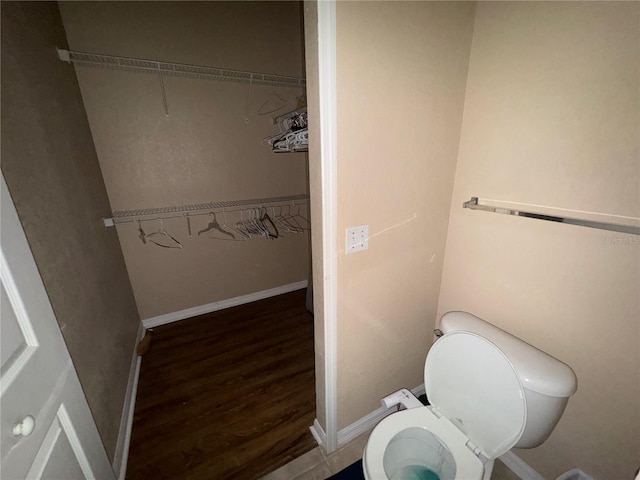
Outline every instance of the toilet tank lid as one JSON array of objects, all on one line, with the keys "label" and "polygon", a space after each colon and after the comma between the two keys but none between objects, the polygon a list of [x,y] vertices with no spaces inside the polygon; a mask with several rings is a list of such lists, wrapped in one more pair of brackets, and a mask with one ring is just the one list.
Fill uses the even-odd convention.
[{"label": "toilet tank lid", "polygon": [[570,397],[577,389],[577,378],[571,367],[550,355],[497,327],[468,312],[453,311],[444,314],[441,319],[440,328],[445,334],[457,331],[464,331],[474,333],[483,337],[492,342],[505,353],[515,368],[525,389],[545,395],[557,397]]}]

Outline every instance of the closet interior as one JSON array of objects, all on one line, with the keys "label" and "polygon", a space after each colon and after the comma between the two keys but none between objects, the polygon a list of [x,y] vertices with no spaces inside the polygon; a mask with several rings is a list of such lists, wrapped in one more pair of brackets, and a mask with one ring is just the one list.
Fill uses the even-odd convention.
[{"label": "closet interior", "polygon": [[[310,223],[308,173],[308,129],[306,107],[302,5],[297,2],[59,2],[69,49],[58,49],[58,59],[74,65],[112,211],[105,213],[102,228],[116,229],[140,316],[145,327],[155,327],[235,305],[308,287],[305,308],[312,309],[310,273]],[[214,319],[208,328],[216,328]],[[312,378],[308,389],[313,392]]]},{"label": "closet interior", "polygon": [[308,140],[301,5],[295,2],[156,2],[149,4],[134,2],[62,2],[60,8],[70,48],[58,50],[59,59],[74,64],[113,212],[104,218],[105,228],[116,228],[142,320],[182,316],[181,312],[260,292],[304,286],[309,277]]}]

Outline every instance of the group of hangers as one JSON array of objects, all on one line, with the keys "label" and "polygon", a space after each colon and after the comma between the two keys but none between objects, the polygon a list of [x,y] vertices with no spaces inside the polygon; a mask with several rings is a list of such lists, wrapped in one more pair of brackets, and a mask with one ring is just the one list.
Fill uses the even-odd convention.
[{"label": "group of hangers", "polygon": [[239,241],[244,241],[248,240],[253,236],[260,236],[269,239],[276,239],[280,236],[280,232],[272,219],[266,212],[262,213],[260,209],[251,209],[247,219],[241,219],[232,227],[226,224],[226,220],[222,225],[218,223],[215,212],[211,212],[211,220],[206,228],[197,233],[199,235],[209,232],[216,231],[224,235],[221,238],[216,235],[207,236],[212,239]]},{"label": "group of hangers", "polygon": [[290,206],[285,214],[283,206],[274,207],[260,207],[241,210],[239,220],[233,225],[227,225],[226,214],[223,210],[224,218],[222,224],[218,222],[215,212],[210,212],[211,220],[206,228],[198,232],[198,236],[208,232],[213,232],[208,237],[212,239],[222,240],[245,241],[255,236],[271,239],[275,239],[284,236],[284,232],[301,233],[310,228],[310,222],[300,213],[300,204],[295,211]]},{"label": "group of hangers", "polygon": [[[299,203],[295,212],[293,206],[288,207],[286,214],[283,206],[261,207],[240,210],[240,218],[233,226],[227,225],[227,218],[224,209],[222,223],[219,222],[215,212],[210,212],[210,221],[205,228],[197,232],[198,237],[206,233],[208,238],[216,240],[237,241],[246,241],[255,236],[273,240],[285,236],[283,232],[300,233],[310,229],[310,221],[301,214]],[[155,231],[148,233],[143,229],[141,220],[137,220],[139,237],[144,244],[151,243],[164,248],[183,248],[182,244],[165,230],[162,219],[155,219],[159,222],[159,228]],[[189,239],[193,239],[190,216],[186,215],[187,226]]]},{"label": "group of hangers", "polygon": [[262,140],[262,144],[266,146],[270,146],[274,152],[287,152],[304,151],[308,149],[309,140],[308,133],[308,116],[306,107],[302,107],[288,115],[281,117],[278,121],[280,132],[272,136],[266,137]]}]

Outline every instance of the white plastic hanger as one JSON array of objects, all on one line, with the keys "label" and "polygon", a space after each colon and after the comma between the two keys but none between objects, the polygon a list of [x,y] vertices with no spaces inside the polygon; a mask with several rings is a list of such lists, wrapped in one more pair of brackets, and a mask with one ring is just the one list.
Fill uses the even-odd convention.
[{"label": "white plastic hanger", "polygon": [[181,243],[167,232],[164,229],[163,224],[163,220],[159,218],[160,224],[160,229],[156,231],[146,235],[146,239],[150,242],[164,248],[175,248],[182,249],[183,247]]}]

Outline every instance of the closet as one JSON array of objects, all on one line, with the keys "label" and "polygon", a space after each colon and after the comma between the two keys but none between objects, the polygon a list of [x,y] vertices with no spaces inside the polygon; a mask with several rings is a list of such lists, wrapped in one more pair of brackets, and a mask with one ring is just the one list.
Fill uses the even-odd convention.
[{"label": "closet", "polygon": [[285,2],[61,2],[60,8],[70,48],[58,50],[60,59],[74,64],[113,212],[105,212],[104,228],[116,228],[141,318],[154,324],[181,319],[229,300],[302,288],[308,283],[310,260],[306,107],[301,3]]}]

